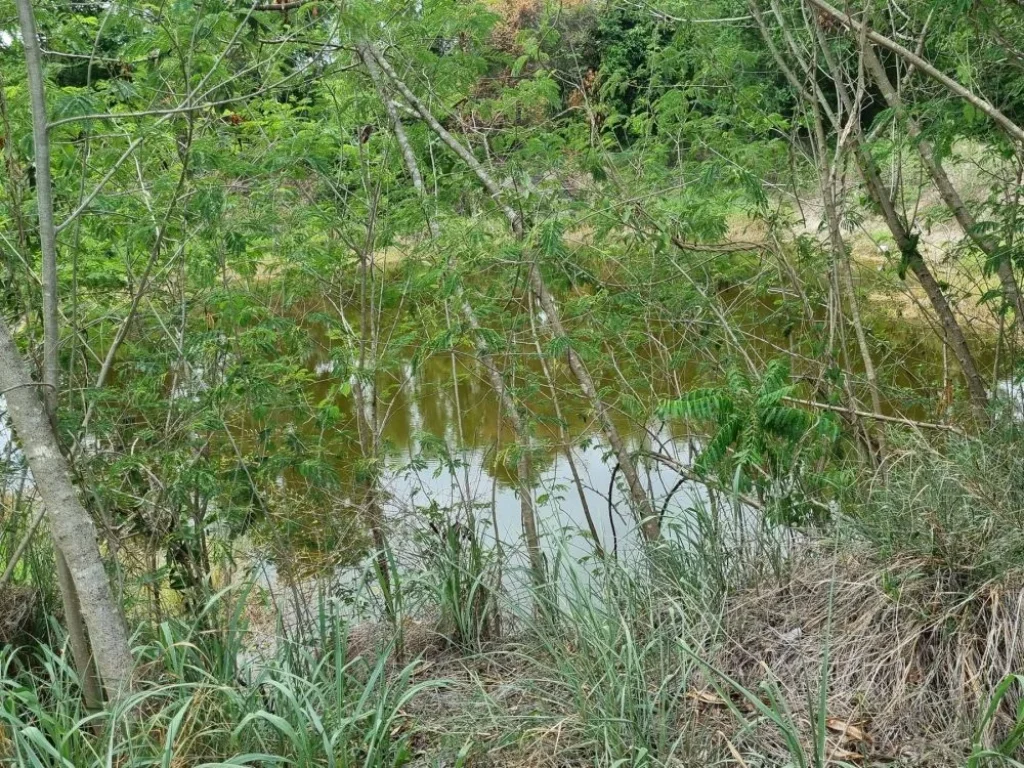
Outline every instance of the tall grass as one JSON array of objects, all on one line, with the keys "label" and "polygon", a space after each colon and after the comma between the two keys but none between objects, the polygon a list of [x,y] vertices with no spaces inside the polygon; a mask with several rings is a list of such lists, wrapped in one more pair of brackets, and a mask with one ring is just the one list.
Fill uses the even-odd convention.
[{"label": "tall grass", "polygon": [[421,600],[436,612],[436,625],[450,643],[469,651],[479,651],[487,640],[498,636],[501,627],[500,600],[502,566],[495,549],[485,546],[480,530],[471,522],[446,521],[436,523],[428,533],[419,539],[421,572],[414,583],[419,587]]},{"label": "tall grass", "polygon": [[[456,525],[439,526],[423,540],[414,572],[388,557],[397,615],[377,623],[372,642],[358,648],[352,627],[323,601],[296,638],[282,637],[267,659],[251,659],[244,616],[245,594],[225,593],[209,601],[206,618],[147,625],[137,637],[140,687],[104,712],[86,712],[57,627],[55,644],[0,650],[0,763],[31,766],[323,766],[342,768],[494,764],[658,768],[698,765],[822,768],[898,757],[900,765],[976,768],[1024,765],[1023,644],[1016,639],[1024,593],[1017,524],[1024,502],[1024,476],[1012,440],[1003,443],[956,442],[940,451],[891,440],[897,459],[873,488],[845,506],[843,523],[812,545],[749,518],[701,507],[665,526],[666,539],[654,546],[580,563],[570,555],[572,543],[550,534],[549,584],[526,587],[477,533]],[[897,750],[913,740],[942,742],[942,751],[906,756]],[[414,643],[405,621],[414,615],[434,617],[414,624],[442,642]],[[870,731],[871,742],[850,739],[842,723]]]},{"label": "tall grass", "polygon": [[679,640],[701,645],[713,634],[718,610],[706,600],[708,574],[693,568],[695,561],[682,555],[683,551],[666,544],[655,558],[643,555],[634,563],[608,559],[586,571],[562,553],[556,560],[563,565],[548,588],[536,591],[535,600],[543,604],[542,610],[520,612],[519,620],[527,628],[519,653],[531,676],[532,693],[557,726],[562,759],[603,766],[669,766],[692,754],[701,738],[688,714],[691,704],[686,695],[697,667]]},{"label": "tall grass", "polygon": [[394,668],[388,655],[348,659],[345,627],[341,620],[323,617],[316,625],[327,628],[306,645],[282,644],[271,658],[259,663],[245,682],[235,672],[234,658],[245,627],[236,626],[228,633],[199,633],[180,623],[163,623],[138,649],[140,687],[108,710],[91,714],[82,708],[78,677],[64,656],[44,646],[32,650],[7,648],[0,651],[0,756],[18,765],[75,768],[86,766],[143,766],[288,765],[339,768],[391,768],[409,762],[411,731],[404,729],[404,708],[417,693],[445,685],[444,680],[416,680],[418,661]]}]

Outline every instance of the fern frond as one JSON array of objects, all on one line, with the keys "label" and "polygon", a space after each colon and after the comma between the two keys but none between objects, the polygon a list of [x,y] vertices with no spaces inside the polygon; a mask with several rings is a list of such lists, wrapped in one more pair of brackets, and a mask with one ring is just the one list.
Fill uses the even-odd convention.
[{"label": "fern frond", "polygon": [[751,389],[750,380],[738,369],[734,368],[727,371],[726,376],[727,387],[734,396],[739,396],[750,393]]},{"label": "fern frond", "polygon": [[779,390],[786,386],[790,377],[790,369],[788,364],[785,360],[779,359],[773,359],[768,364],[762,377],[760,391],[763,392],[771,392]]},{"label": "fern frond", "polygon": [[814,418],[807,411],[787,406],[776,405],[765,410],[762,416],[762,423],[765,431],[792,442],[798,441],[810,430],[814,423]]},{"label": "fern frond", "polygon": [[684,393],[680,398],[662,402],[657,409],[659,416],[666,418],[686,418],[721,423],[733,412],[732,400],[720,390],[715,388],[700,388]]},{"label": "fern frond", "polygon": [[764,410],[769,409],[777,405],[785,398],[791,396],[796,387],[788,384],[780,387],[770,389],[762,387],[755,402],[758,410]]},{"label": "fern frond", "polygon": [[694,463],[694,467],[698,472],[705,473],[717,465],[721,464],[726,457],[729,449],[739,436],[742,426],[741,420],[734,416],[729,422],[722,426],[710,441],[703,447]]}]

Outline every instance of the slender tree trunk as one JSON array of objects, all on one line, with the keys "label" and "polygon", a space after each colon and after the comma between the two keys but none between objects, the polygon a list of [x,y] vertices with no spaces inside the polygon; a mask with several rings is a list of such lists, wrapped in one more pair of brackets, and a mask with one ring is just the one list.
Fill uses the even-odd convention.
[{"label": "slender tree trunk", "polygon": [[534,317],[535,313],[531,302],[530,312],[531,320],[531,330],[538,357],[552,400],[555,411],[555,416],[558,423],[561,446],[569,467],[586,522],[594,543],[595,550],[600,556],[604,556],[604,550],[600,536],[590,509],[581,478],[574,460],[570,438],[566,428],[566,421],[563,416],[553,375],[544,357]]},{"label": "slender tree trunk", "polygon": [[[104,387],[113,369],[117,353],[127,336],[138,311],[139,306],[148,289],[151,276],[162,252],[171,217],[184,192],[191,154],[192,136],[192,120],[189,118],[189,125],[182,152],[182,169],[166,210],[160,222],[155,222],[156,229],[154,242],[150,250],[150,256],[139,278],[137,290],[132,294],[128,309],[124,318],[118,328],[103,360],[94,387],[98,390]],[[94,411],[96,400],[88,404],[79,429],[78,438],[70,451],[73,460],[87,433]]]},{"label": "slender tree trunk", "polygon": [[[836,198],[835,166],[827,161],[828,149],[820,111],[813,102],[814,133],[817,149],[820,192],[825,210],[833,259],[836,265],[837,289],[843,296],[849,309],[862,362],[864,366],[873,412],[881,413],[881,402],[877,375],[866,336],[857,300],[849,254],[842,235]],[[875,446],[871,443],[877,443],[878,452],[884,456],[884,442],[880,431],[872,429],[871,425],[864,425],[868,452],[874,460]]]},{"label": "slender tree trunk", "polygon": [[920,56],[877,32],[848,14],[841,11],[823,0],[806,0],[824,14],[835,19],[851,34],[856,33],[863,39],[888,50],[919,70],[927,76],[942,85],[951,93],[964,100],[986,115],[1005,130],[1010,137],[1017,142],[1024,144],[1024,129],[986,100],[950,77],[940,71]]},{"label": "slender tree trunk", "polygon": [[45,98],[45,88],[41,54],[31,0],[17,0],[17,5],[24,48],[32,118],[37,206],[42,267],[42,283],[44,338],[43,380],[47,385],[43,396],[49,413],[55,413],[57,399],[59,326],[58,319],[56,253],[56,234],[53,203],[48,122]]},{"label": "slender tree trunk", "polygon": [[87,710],[96,711],[102,708],[103,698],[94,658],[90,648],[78,595],[73,576],[64,555],[59,548],[55,547],[54,554],[66,625],[74,663],[82,685],[83,699]]},{"label": "slender tree trunk", "polygon": [[996,271],[1007,303],[1013,307],[1019,322],[1024,323],[1024,300],[1007,254],[1003,252],[996,241],[979,231],[978,223],[967,208],[930,143],[922,137],[918,123],[904,114],[904,104],[870,45],[866,45],[863,49],[865,67],[878,86],[887,104],[906,118],[908,134],[917,147],[923,162],[941,197],[971,241],[996,264]]},{"label": "slender tree trunk", "polygon": [[[49,134],[42,58],[31,0],[16,0],[24,50],[32,118],[38,225],[42,266],[43,352],[43,403],[50,426],[55,429],[59,386],[59,331],[56,240],[50,156]],[[77,592],[77,583],[59,538],[54,531],[56,568],[74,662],[83,686],[83,694],[87,708],[96,709],[101,705],[98,682],[95,678],[95,668],[89,648],[89,640],[83,628],[90,623],[82,616],[85,609]],[[49,513],[49,502],[44,498]]]},{"label": "slender tree trunk", "polygon": [[[965,336],[948,300],[920,252],[917,237],[910,232],[907,225],[897,212],[894,199],[881,178],[876,165],[864,144],[859,122],[853,117],[859,114],[859,106],[849,94],[840,66],[833,55],[819,24],[816,20],[813,24],[819,47],[832,72],[837,91],[845,109],[851,116],[851,130],[849,135],[857,162],[869,194],[880,208],[887,225],[907,265],[917,278],[925,292],[944,330],[944,341],[954,353],[964,375],[972,408],[979,419],[986,420],[985,409],[988,399],[987,390]],[[867,28],[861,27],[861,49],[867,49]],[[835,129],[840,129],[834,114],[832,118]],[[820,88],[817,97],[822,100]]]},{"label": "slender tree trunk", "polygon": [[[972,408],[979,419],[986,420],[987,391],[965,336],[948,301],[920,253],[916,237],[910,233],[896,211],[893,200],[881,179],[874,163],[863,145],[858,123],[851,123],[848,131],[843,129],[815,80],[817,72],[811,69],[789,37],[785,36],[794,57],[803,69],[814,93],[804,87],[776,48],[755,0],[750,0],[749,5],[765,42],[787,80],[811,109],[817,103],[825,114],[834,130],[842,132],[852,145],[857,163],[869,194],[880,207],[887,225],[907,265],[921,284],[944,330],[944,341],[954,353],[964,375]],[[821,34],[820,28],[816,28],[820,49],[831,69],[836,89],[848,114],[856,115],[856,106],[848,95],[842,73]],[[847,21],[848,17],[820,0],[809,0],[828,14]],[[862,34],[873,40],[879,37],[858,23],[851,21]]]},{"label": "slender tree trunk", "polygon": [[[588,401],[616,458],[630,493],[632,504],[645,537],[649,541],[656,541],[660,535],[660,521],[654,511],[631,456],[622,438],[598,392],[595,384],[584,362],[570,345],[567,351],[568,364]],[[528,274],[532,288],[556,336],[566,338],[567,334],[561,322],[556,302],[543,280],[537,261],[531,261]]]},{"label": "slender tree trunk", "polygon": [[[520,452],[517,461],[517,480],[521,511],[521,522],[527,546],[528,556],[535,583],[539,586],[546,582],[546,572],[533,500],[530,456],[532,441],[526,425],[487,344],[475,314],[465,297],[460,281],[456,280],[455,300],[476,341],[478,354],[492,387],[498,395],[504,412],[513,426]],[[397,111],[384,86],[374,49],[366,42],[359,46],[360,55],[380,97],[384,101],[406,168],[421,199],[426,200],[426,192],[417,160]],[[428,225],[432,236],[437,237],[440,231],[435,220],[428,214]],[[449,259],[448,270],[454,273],[454,263]]]},{"label": "slender tree trunk", "polygon": [[504,201],[504,196],[501,188],[487,172],[472,153],[437,121],[433,114],[399,77],[388,61],[372,43],[366,43],[363,49],[375,59],[380,68],[403,97],[443,142],[470,167],[509,222],[512,229],[517,237],[523,237],[523,227],[521,218],[517,212]]},{"label": "slender tree trunk", "polygon": [[[635,513],[640,521],[644,535],[651,542],[660,536],[659,522],[623,439],[612,421],[584,362],[570,345],[567,354],[569,365],[600,425],[605,437],[612,449],[626,479]],[[397,75],[389,63],[375,47],[369,44],[365,48],[376,60],[379,66],[410,105],[423,119],[439,138],[469,166],[508,220],[515,237],[521,240],[525,235],[522,217],[504,198],[502,188],[484,168],[468,148],[448,132]],[[528,278],[532,289],[557,336],[566,337],[557,302],[545,283],[536,260],[531,258],[528,267]]]},{"label": "slender tree trunk", "polygon": [[368,43],[359,43],[358,48],[359,54],[380,98],[384,105],[403,158],[403,162],[411,178],[415,190],[424,204],[426,217],[431,237],[439,236],[439,228],[433,216],[426,208],[428,200],[417,160],[394,102],[385,87],[380,69]]},{"label": "slender tree trunk", "polygon": [[115,601],[99,550],[95,528],[89,514],[80,501],[71,480],[70,470],[44,406],[36,391],[38,385],[29,378],[27,368],[11,337],[6,321],[0,318],[0,388],[6,396],[9,416],[26,456],[36,486],[47,511],[50,527],[57,547],[66,560],[77,594],[94,652],[97,667],[109,699],[116,699],[131,683],[133,664],[125,621]]},{"label": "slender tree trunk", "polygon": [[[372,254],[371,250],[373,239],[372,234],[361,254],[361,334],[356,382],[353,390],[358,410],[357,417],[364,458],[368,463],[364,484],[363,509],[369,523],[375,554],[375,562],[385,601],[387,615],[396,625],[396,634],[401,645],[401,633],[397,631],[400,618],[392,583],[384,515],[381,503],[379,457],[380,445],[377,400],[377,366],[379,362],[377,325],[375,316]],[[367,367],[367,354],[372,368],[367,382],[362,379]]]},{"label": "slender tree trunk", "polygon": [[919,251],[917,236],[910,234],[896,212],[893,202],[865,150],[859,144],[856,148],[859,163],[870,193],[882,209],[885,220],[908,267],[918,279],[943,327],[946,342],[956,358],[964,375],[971,405],[978,417],[986,420],[985,411],[988,401],[988,393],[972,352],[961,327],[944,292]]}]

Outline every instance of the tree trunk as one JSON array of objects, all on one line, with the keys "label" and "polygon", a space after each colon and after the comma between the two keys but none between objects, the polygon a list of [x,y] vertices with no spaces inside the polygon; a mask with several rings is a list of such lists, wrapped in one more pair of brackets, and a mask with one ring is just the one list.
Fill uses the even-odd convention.
[{"label": "tree trunk", "polygon": [[[964,375],[972,408],[979,419],[986,420],[987,391],[963,331],[944,293],[920,253],[917,236],[910,232],[908,226],[896,211],[894,199],[882,181],[877,168],[864,143],[859,123],[851,116],[851,125],[842,133],[849,136],[859,168],[869,194],[881,209],[887,225],[907,265],[918,279],[944,329],[943,340],[953,352]],[[853,116],[859,114],[858,104],[851,98],[838,63],[833,55],[819,23],[815,20],[814,28],[822,54],[830,66],[837,91],[847,113]],[[833,124],[837,131],[840,127],[833,114]],[[822,92],[818,89],[818,99],[823,100]]]},{"label": "tree trunk", "polygon": [[48,121],[46,109],[43,67],[31,0],[16,0],[18,9],[27,73],[28,86],[32,117],[36,189],[42,269],[44,344],[43,381],[48,385],[43,394],[48,413],[55,413],[57,399],[59,326],[58,319],[56,257],[56,234],[53,205]]},{"label": "tree trunk", "polygon": [[807,0],[827,16],[835,19],[851,34],[859,35],[863,39],[888,50],[945,87],[948,91],[969,103],[1002,127],[1011,138],[1019,143],[1024,143],[1024,129],[986,100],[939,70],[920,56],[870,28],[869,24],[862,23],[850,15],[841,11],[822,0]]},{"label": "tree trunk", "polygon": [[131,685],[133,664],[125,621],[115,601],[99,550],[95,528],[89,514],[80,501],[71,480],[69,466],[60,449],[54,429],[36,392],[38,385],[29,378],[26,366],[11,337],[6,321],[0,318],[0,388],[6,396],[9,416],[27,459],[32,476],[46,510],[52,534],[59,550],[66,560],[93,648],[97,667],[109,699],[114,700]]},{"label": "tree trunk", "polygon": [[[361,43],[358,47],[359,54],[380,98],[383,102],[403,158],[403,162],[410,176],[415,190],[426,207],[427,197],[418,163],[395,105],[384,86],[383,79],[374,55],[367,43]],[[437,224],[430,212],[425,210],[429,230],[432,237],[436,237],[440,234]]]},{"label": "tree trunk", "polygon": [[905,115],[903,102],[870,45],[866,45],[863,50],[865,67],[878,86],[888,106],[906,118],[908,134],[917,147],[923,162],[941,197],[965,233],[979,249],[995,262],[996,270],[1006,302],[1014,309],[1019,323],[1024,323],[1024,300],[1007,254],[1002,251],[996,241],[980,232],[976,220],[967,208],[930,143],[922,138],[919,124]]},{"label": "tree trunk", "polygon": [[[569,365],[598,420],[606,439],[614,452],[628,485],[633,507],[646,538],[650,541],[656,540],[660,534],[658,521],[625,444],[599,396],[592,378],[583,361],[570,345],[567,354]],[[366,51],[373,56],[383,71],[409,104],[423,119],[439,138],[470,167],[508,220],[516,238],[522,240],[525,235],[522,217],[505,201],[502,189],[471,152],[439,123],[430,111],[401,80],[384,57],[374,46],[367,44]],[[556,300],[548,289],[535,259],[531,259],[528,268],[529,282],[556,335],[566,337]]]},{"label": "tree trunk", "polygon": [[[828,163],[826,155],[828,149],[820,112],[813,103],[814,131],[817,148],[820,191],[825,210],[833,259],[836,266],[837,288],[842,294],[849,309],[868,385],[872,408],[875,413],[881,413],[881,402],[877,374],[870,351],[858,305],[849,254],[842,236],[835,191],[836,187],[834,173],[835,166]],[[884,455],[884,438],[880,432],[866,424],[864,428],[867,435],[868,451],[874,459],[876,443],[880,457]]]},{"label": "tree trunk", "polygon": [[[531,441],[529,433],[492,354],[487,346],[474,312],[464,297],[461,282],[456,282],[455,299],[460,306],[462,314],[476,337],[478,354],[493,388],[499,396],[504,412],[511,422],[520,448],[520,455],[517,461],[517,480],[521,511],[521,522],[527,545],[528,556],[535,583],[539,586],[546,582],[546,573],[533,501],[530,462]],[[396,108],[385,89],[377,60],[379,53],[367,42],[359,46],[360,55],[384,103],[406,166],[418,194],[425,200],[426,192],[417,161]],[[438,237],[439,230],[435,220],[428,214],[428,226],[433,237]],[[394,73],[389,67],[389,76]],[[455,267],[450,261],[449,268]]]},{"label": "tree trunk", "polygon": [[[957,358],[966,381],[972,408],[979,419],[986,420],[987,392],[963,332],[946,298],[919,251],[916,237],[911,234],[897,213],[891,198],[862,142],[858,123],[853,122],[843,133],[844,139],[848,136],[853,148],[856,160],[869,194],[882,210],[886,223],[910,269],[917,277],[944,329],[944,341]],[[814,90],[813,95],[802,85],[773,44],[771,37],[758,8],[756,0],[750,0],[749,4],[765,42],[786,78],[811,109],[817,102],[837,132],[842,128],[815,80],[817,73],[812,71],[790,41],[794,56],[801,65]],[[835,86],[847,112],[853,116],[858,113],[847,92],[845,82],[826,41],[822,39],[820,27],[816,27],[820,50],[831,68]],[[856,29],[874,41],[880,37],[820,0],[808,0],[830,15],[856,25]],[[911,55],[918,66],[931,66]]]},{"label": "tree trunk", "polygon": [[64,556],[59,548],[55,547],[54,553],[58,582],[60,589],[66,625],[74,663],[82,685],[83,699],[87,711],[99,711],[103,705],[103,698],[95,664],[86,633],[77,591],[72,574]]},{"label": "tree trunk", "polygon": [[[492,387],[498,395],[504,412],[512,425],[521,451],[517,463],[517,480],[521,511],[521,523],[527,546],[528,557],[535,584],[540,586],[546,583],[546,572],[533,500],[530,460],[532,445],[529,432],[482,333],[478,320],[469,303],[465,300],[461,282],[456,280],[455,300],[475,337],[478,354]],[[359,46],[360,55],[381,99],[383,100],[406,166],[418,195],[425,200],[426,193],[418,163],[397,111],[384,86],[382,76],[375,57],[375,50],[366,42]],[[432,237],[438,237],[439,229],[435,220],[428,214],[428,224]],[[448,270],[454,272],[454,263],[449,259]]]},{"label": "tree trunk", "polygon": [[[594,382],[584,362],[570,345],[567,351],[568,364],[581,387],[615,455],[628,487],[633,507],[644,535],[648,541],[656,541],[660,535],[660,522],[644,489],[635,465],[618,430],[612,421],[606,407],[600,397]],[[529,268],[529,278],[532,288],[556,335],[567,338],[554,297],[546,287],[536,261],[531,261]]]},{"label": "tree trunk", "polygon": [[885,220],[907,265],[917,278],[925,292],[943,328],[946,342],[956,358],[964,375],[972,407],[979,419],[986,420],[985,410],[988,403],[987,390],[965,336],[948,300],[919,251],[917,237],[910,234],[896,212],[892,199],[888,194],[871,160],[862,146],[858,144],[856,148],[859,163],[870,193],[882,209]]},{"label": "tree trunk", "polygon": [[[56,230],[52,192],[49,134],[42,60],[31,0],[16,0],[24,49],[32,119],[38,224],[42,267],[42,299],[44,340],[43,351],[43,400],[46,414],[51,426],[55,427],[59,382],[59,328],[56,250]],[[98,682],[95,678],[95,667],[89,649],[89,640],[82,627],[87,625],[71,568],[54,532],[56,568],[74,662],[83,686],[83,695],[87,709],[97,709],[101,704]]]}]

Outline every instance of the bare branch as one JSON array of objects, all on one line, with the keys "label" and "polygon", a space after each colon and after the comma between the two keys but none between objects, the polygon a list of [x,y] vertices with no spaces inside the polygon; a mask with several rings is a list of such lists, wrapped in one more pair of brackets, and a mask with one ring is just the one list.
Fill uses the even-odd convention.
[{"label": "bare branch", "polygon": [[868,40],[900,57],[988,116],[1000,125],[1017,141],[1024,143],[1024,130],[996,107],[935,67],[916,53],[871,29],[865,24],[832,6],[823,0],[806,0],[823,12],[843,23],[851,30],[865,35]]}]

